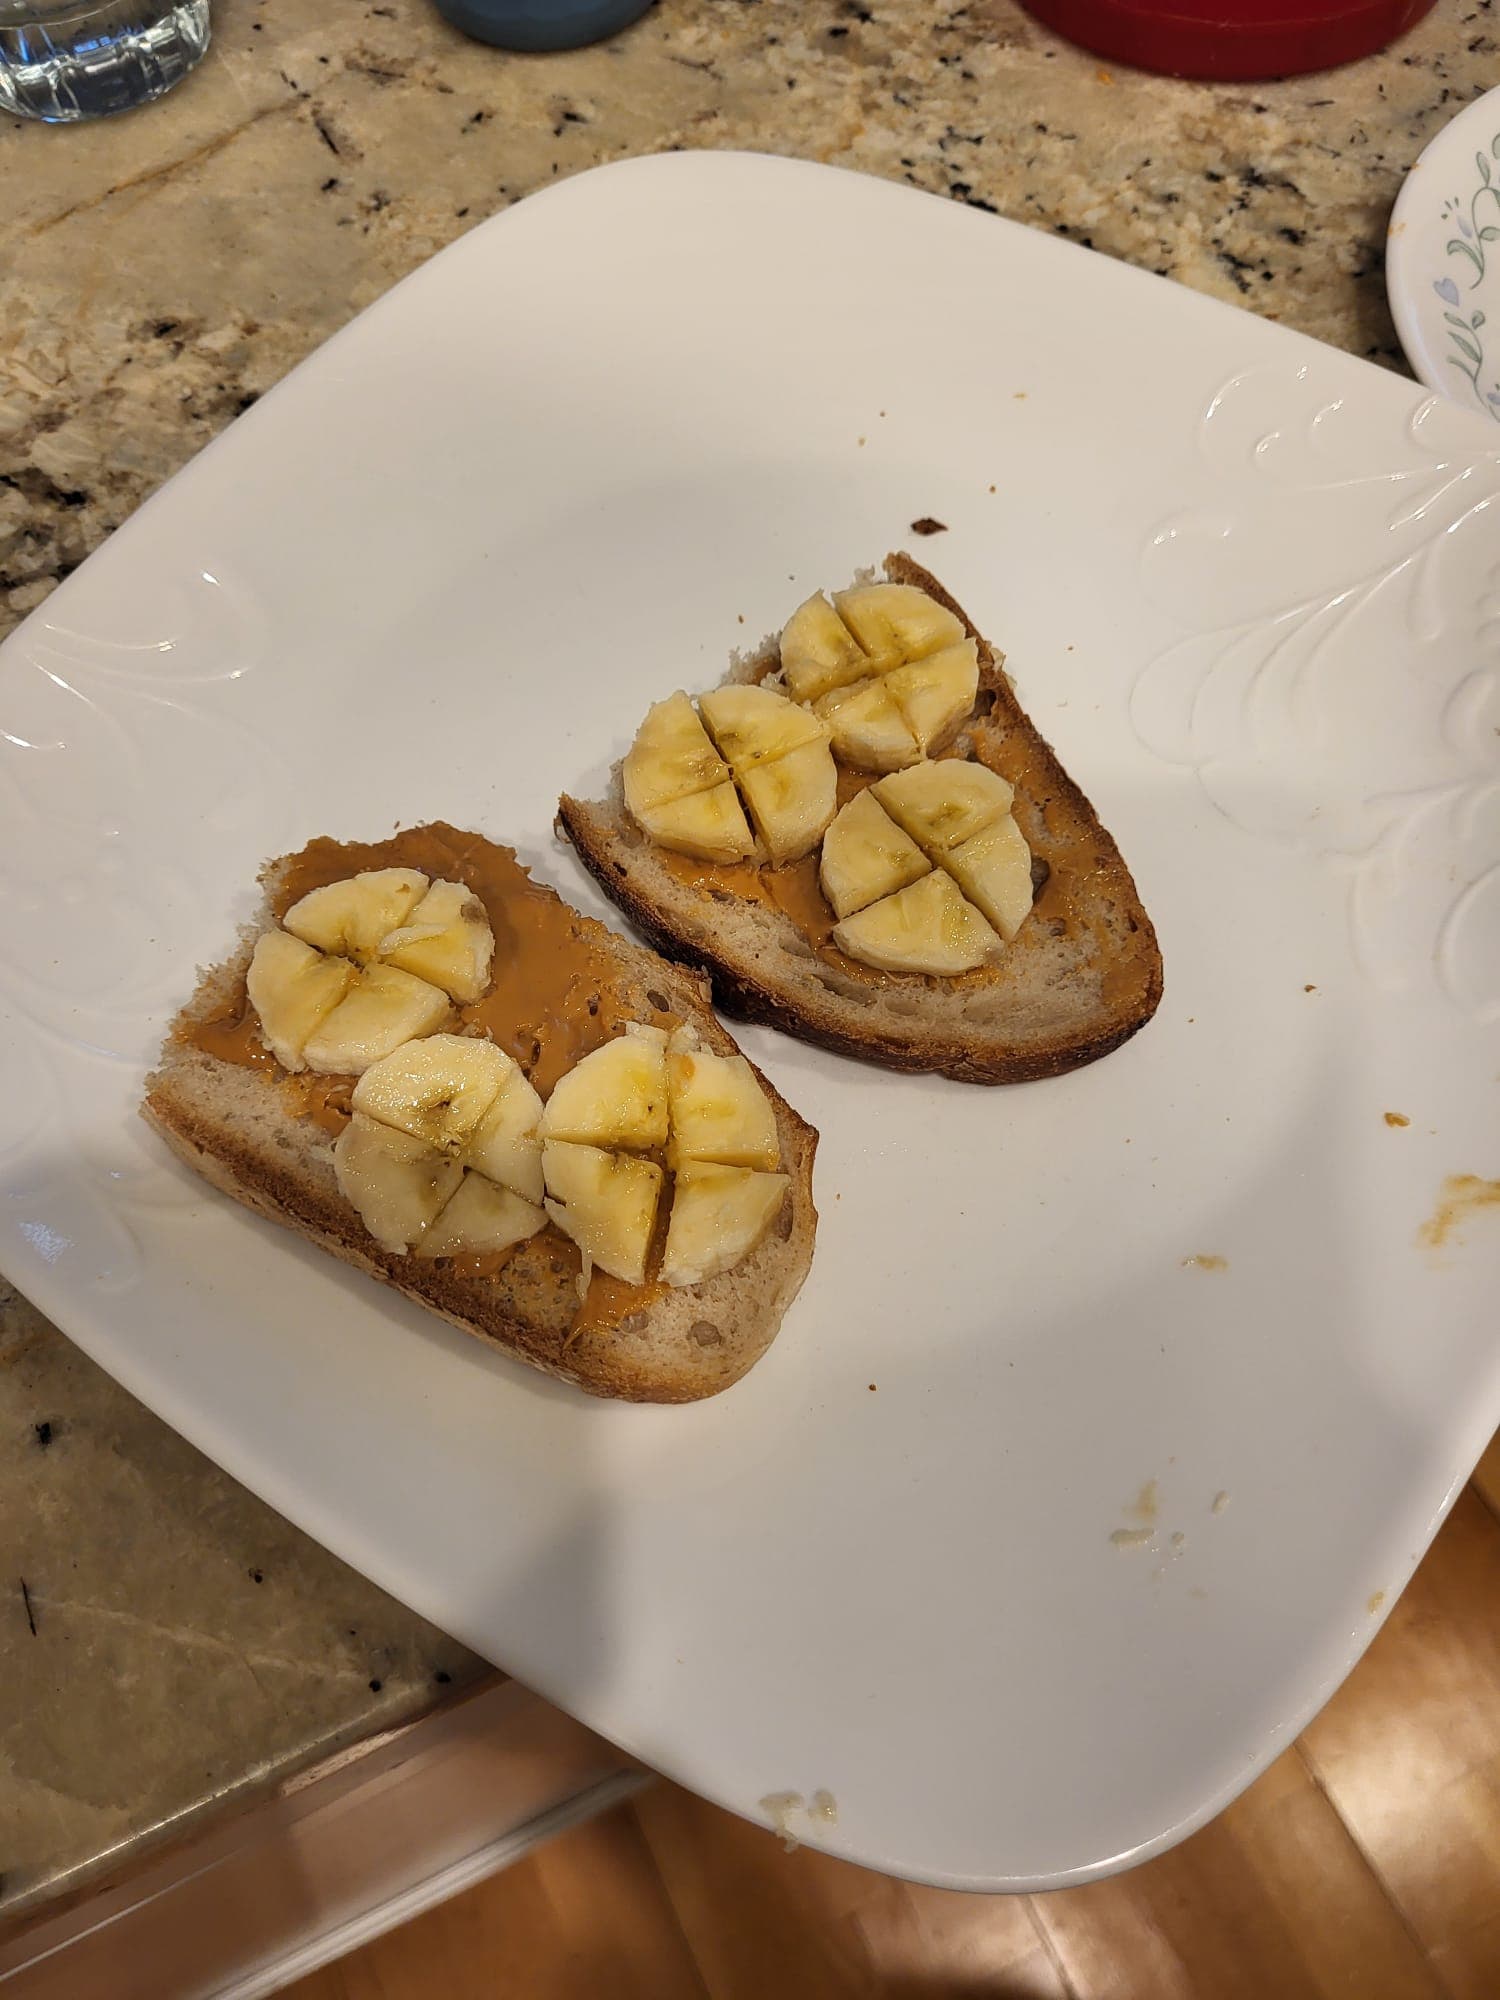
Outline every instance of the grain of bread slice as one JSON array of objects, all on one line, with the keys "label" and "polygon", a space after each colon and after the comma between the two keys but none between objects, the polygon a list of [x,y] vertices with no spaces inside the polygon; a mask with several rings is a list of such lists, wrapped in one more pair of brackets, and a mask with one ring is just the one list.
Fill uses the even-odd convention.
[{"label": "grain of bread slice", "polygon": [[[159,1066],[148,1079],[142,1113],[177,1155],[218,1189],[501,1350],[596,1395],[639,1401],[682,1402],[714,1394],[740,1378],[769,1347],[810,1266],[816,1221],[811,1187],[817,1133],[756,1073],[774,1108],[789,1186],[780,1214],[757,1246],[735,1268],[691,1288],[650,1288],[613,1322],[579,1324],[578,1254],[551,1225],[510,1254],[497,1271],[478,1275],[460,1259],[422,1260],[381,1250],[336,1184],[330,1131],[301,1108],[298,1084],[262,1055],[255,1065],[228,1059],[193,1038],[210,1024],[237,1021],[244,1007],[244,976],[255,938],[284,912],[300,856],[285,856],[263,868],[264,904],[227,960],[206,972],[168,1035]],[[411,830],[449,838],[444,869],[477,887],[462,858],[484,852],[492,872],[498,855],[525,885],[528,912],[548,912],[549,936],[576,950],[578,1018],[596,1023],[595,1046],[627,1019],[690,1022],[707,1048],[723,1055],[739,1051],[710,1009],[708,982],[575,911],[525,873],[509,852],[446,828]],[[326,879],[374,866],[422,865],[405,834],[359,847],[315,842],[345,858]],[[507,948],[507,919],[490,904],[498,955]]]},{"label": "grain of bread slice", "polygon": [[[956,745],[1014,784],[1016,820],[1047,876],[1033,910],[999,965],[953,979],[873,972],[816,941],[771,898],[741,893],[707,867],[695,871],[650,842],[625,809],[618,767],[609,797],[590,803],[563,796],[558,823],[589,871],[643,934],[663,953],[709,970],[716,1000],[728,1011],[765,1022],[832,1050],[899,1069],[937,1072],[967,1082],[1008,1083],[1063,1073],[1111,1052],[1148,1022],[1162,997],[1162,965],[1155,932],[1116,844],[1022,708],[994,648],[930,572],[902,553],[885,561],[886,579],[920,587],[955,614],[978,644],[981,682],[975,708]],[[778,668],[775,639],[730,671],[729,680],[762,680]]]}]

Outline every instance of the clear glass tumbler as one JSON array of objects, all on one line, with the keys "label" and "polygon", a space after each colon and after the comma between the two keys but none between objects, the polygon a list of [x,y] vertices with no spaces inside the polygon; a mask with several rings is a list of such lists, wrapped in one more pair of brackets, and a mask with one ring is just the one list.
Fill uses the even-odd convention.
[{"label": "clear glass tumbler", "polygon": [[192,70],[206,50],[210,34],[210,0],[0,0],[0,109],[49,122],[71,122],[128,110],[162,95]]}]

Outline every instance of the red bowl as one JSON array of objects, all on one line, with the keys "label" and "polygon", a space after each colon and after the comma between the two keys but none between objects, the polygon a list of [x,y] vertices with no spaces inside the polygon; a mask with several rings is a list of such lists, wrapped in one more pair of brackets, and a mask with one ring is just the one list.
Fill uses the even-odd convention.
[{"label": "red bowl", "polygon": [[1113,61],[1167,75],[1222,81],[1262,80],[1330,68],[1373,53],[1408,30],[1430,11],[1436,0],[1022,0],[1033,16],[1071,41]]}]

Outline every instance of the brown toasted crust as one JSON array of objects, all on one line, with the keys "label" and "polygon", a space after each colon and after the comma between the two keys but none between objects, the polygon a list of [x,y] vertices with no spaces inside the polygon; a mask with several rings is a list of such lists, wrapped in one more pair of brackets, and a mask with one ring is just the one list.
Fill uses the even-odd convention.
[{"label": "brown toasted crust", "polygon": [[[935,1072],[973,1083],[1011,1083],[1060,1074],[1107,1055],[1144,1026],[1159,1005],[1164,985],[1156,934],[1118,849],[1089,802],[1026,715],[993,649],[958,603],[925,568],[903,553],[885,562],[886,578],[922,588],[955,614],[978,644],[981,666],[980,699],[968,736],[973,756],[1012,781],[1025,764],[1015,810],[1034,852],[1046,853],[1050,838],[1064,836],[1087,849],[1086,898],[1091,952],[1056,950],[1048,979],[1024,1006],[1005,1002],[1017,948],[994,974],[962,985],[904,974],[865,987],[834,975],[812,955],[792,920],[779,910],[738,900],[733,921],[670,876],[625,811],[619,792],[606,801],[560,800],[559,822],[588,871],[663,955],[708,968],[718,1004],[742,1017],[762,1021],[831,1050],[903,1070]],[[774,645],[733,677],[759,678],[775,665]],[[883,995],[902,995],[899,1011]]]},{"label": "brown toasted crust", "polygon": [[[213,1014],[239,986],[254,940],[268,920],[265,914],[248,928],[235,955],[206,974],[169,1034],[160,1066],[148,1080],[142,1113],[176,1155],[221,1191],[490,1344],[592,1394],[637,1401],[678,1402],[709,1396],[737,1381],[769,1347],[810,1266],[816,1222],[811,1182],[817,1135],[760,1075],[776,1112],[789,1188],[778,1222],[739,1266],[698,1286],[666,1291],[616,1326],[571,1332],[578,1304],[576,1255],[551,1228],[523,1245],[494,1276],[469,1276],[443,1263],[387,1253],[374,1242],[336,1184],[328,1135],[290,1104],[281,1073],[225,1061],[189,1041],[192,1024]],[[624,996],[653,989],[719,1054],[739,1052],[709,1008],[707,984],[587,919],[579,919],[615,959]],[[262,872],[269,892],[295,857],[284,857]]]}]

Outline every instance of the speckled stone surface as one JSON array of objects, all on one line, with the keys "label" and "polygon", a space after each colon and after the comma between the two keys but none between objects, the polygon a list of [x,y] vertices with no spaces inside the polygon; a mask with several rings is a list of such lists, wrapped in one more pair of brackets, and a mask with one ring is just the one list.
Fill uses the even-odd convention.
[{"label": "speckled stone surface", "polygon": [[[668,0],[614,43],[561,57],[511,58],[460,39],[422,0],[216,0],[214,48],[196,75],[158,106],[101,126],[58,130],[0,120],[0,629],[33,607],[157,486],[311,349],[437,248],[530,190],[600,162],[672,146],[768,149],[883,174],[1053,230],[1399,367],[1381,282],[1384,228],[1402,173],[1441,123],[1500,77],[1500,28],[1489,0],[1447,0],[1395,50],[1350,70],[1276,85],[1207,87],[1117,72],[1051,39],[1008,0]],[[153,1838],[425,1705],[484,1669],[253,1500],[147,1414],[0,1282],[0,1921],[118,1867]]]}]

